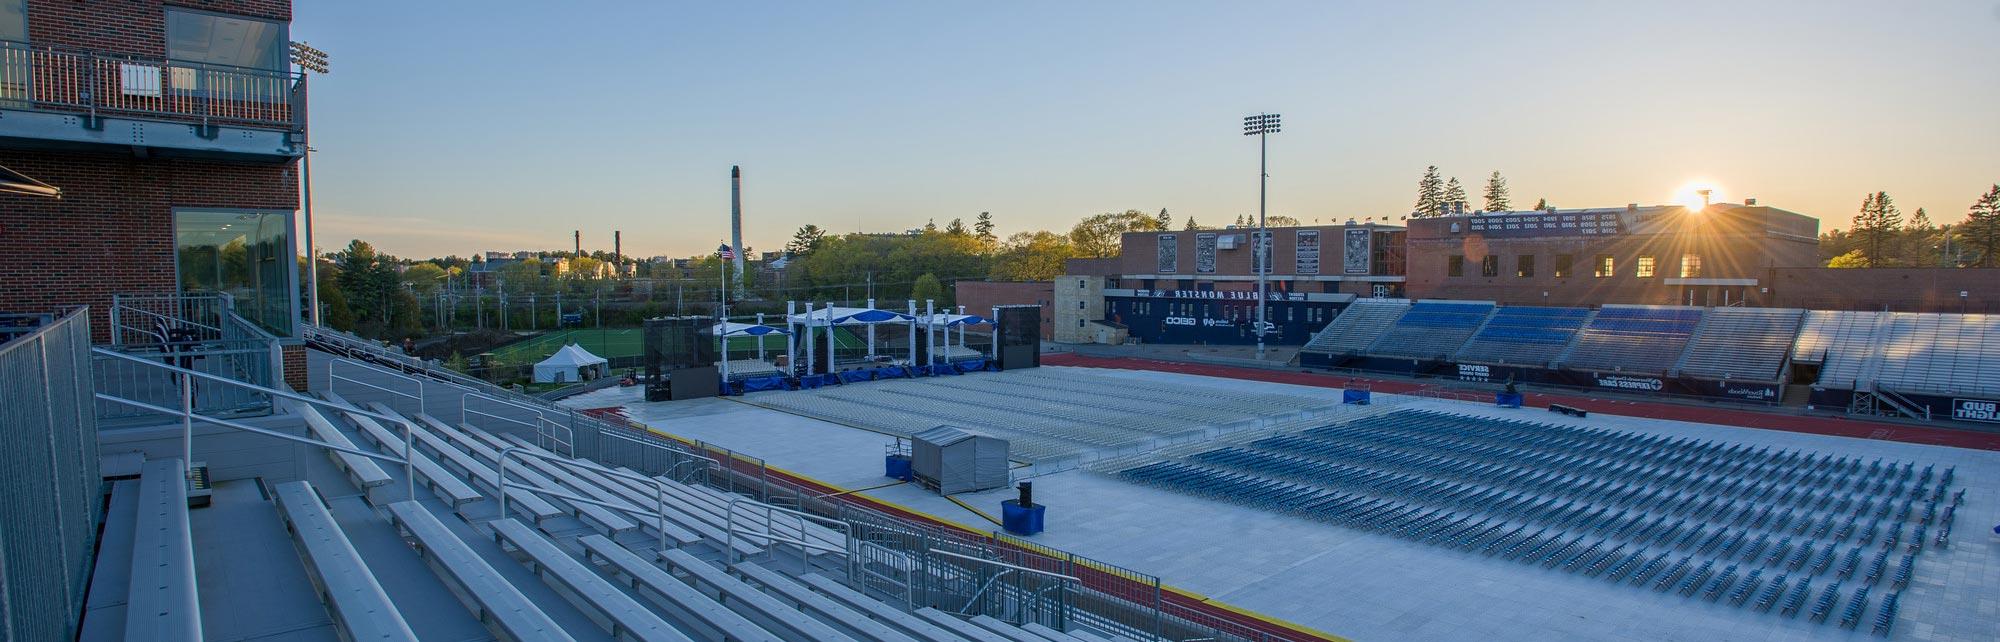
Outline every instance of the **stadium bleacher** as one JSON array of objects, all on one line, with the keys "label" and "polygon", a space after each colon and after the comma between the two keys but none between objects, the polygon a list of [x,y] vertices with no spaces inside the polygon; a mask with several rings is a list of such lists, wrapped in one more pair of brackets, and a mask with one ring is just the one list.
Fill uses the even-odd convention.
[{"label": "stadium bleacher", "polygon": [[[1884,583],[1897,590],[1906,585],[1931,528],[1950,531],[1946,516],[1963,500],[1949,493],[1954,470],[1706,440],[1415,410],[1402,411],[1108,470],[1129,481],[1460,551],[1666,592],[1763,612],[1777,605],[1784,616],[1804,611],[1815,623],[1838,612],[1839,626],[1854,628],[1869,613],[1869,587]],[[1876,631],[1886,631],[1896,618],[1896,599],[1883,600],[1873,620]],[[1891,551],[1905,555],[1893,574],[1887,572]],[[1812,600],[1814,577],[1833,579]],[[1872,548],[1875,560],[1864,570],[1857,563]],[[1861,586],[1851,592],[1841,587],[1844,580]],[[1765,574],[1777,578],[1759,589]]]},{"label": "stadium bleacher", "polygon": [[1704,317],[1705,309],[1675,306],[1607,305],[1598,310],[1597,314],[1581,329],[1576,340],[1560,360],[1563,366],[1572,369],[1633,373],[1662,374],[1674,367]]},{"label": "stadium bleacher", "polygon": [[1372,344],[1398,320],[1412,306],[1409,301],[1397,299],[1359,299],[1346,308],[1301,348],[1301,352],[1343,355],[1359,353]]},{"label": "stadium bleacher", "polygon": [[1420,301],[1415,303],[1385,332],[1366,349],[1366,353],[1372,356],[1443,360],[1456,353],[1481,326],[1496,307],[1492,302],[1434,301]]},{"label": "stadium bleacher", "polygon": [[2000,396],[2000,360],[1991,359],[1987,353],[2000,344],[2000,315],[1970,314],[1965,315],[1893,313],[1886,324],[1886,334],[1873,344],[1881,355],[1872,376],[1878,386],[1900,392],[1945,395]]},{"label": "stadium bleacher", "polygon": [[1486,323],[1454,357],[1454,361],[1499,365],[1519,364],[1545,367],[1558,359],[1593,313],[1590,309],[1517,306],[1505,306],[1497,309]]},{"label": "stadium bleacher", "polygon": [[1678,369],[1684,374],[1699,377],[1761,381],[1779,381],[1804,316],[1804,309],[1725,307],[1712,309],[1698,331],[1688,343],[1687,352]]}]

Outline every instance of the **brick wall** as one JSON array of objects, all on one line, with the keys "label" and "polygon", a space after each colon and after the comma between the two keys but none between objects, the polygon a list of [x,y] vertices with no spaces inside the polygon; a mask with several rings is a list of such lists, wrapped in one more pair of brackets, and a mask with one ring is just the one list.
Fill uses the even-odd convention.
[{"label": "brick wall", "polygon": [[957,281],[954,286],[955,300],[966,308],[967,313],[987,317],[992,316],[992,307],[1000,305],[1041,305],[1041,337],[1046,340],[1051,338],[1053,288],[1052,282],[1007,282]]},{"label": "brick wall", "polygon": [[156,57],[165,57],[165,8],[169,6],[248,17],[290,22],[292,11],[291,0],[63,0],[27,0],[29,41],[36,44]]},{"label": "brick wall", "polygon": [[306,392],[309,388],[308,359],[305,346],[301,344],[282,345],[283,373],[284,383],[295,391]]},{"label": "brick wall", "polygon": [[297,210],[298,190],[292,162],[255,164],[175,159],[142,159],[126,154],[0,150],[0,164],[63,189],[61,200],[0,194],[0,312],[45,312],[76,305],[92,306],[94,339],[107,340],[106,326],[112,294],[173,292],[176,288],[172,212],[174,207],[213,207]]},{"label": "brick wall", "polygon": [[1905,268],[1853,269],[1798,268],[1772,270],[1770,306],[1838,310],[1888,310],[1901,312],[2000,313],[2000,269]]}]

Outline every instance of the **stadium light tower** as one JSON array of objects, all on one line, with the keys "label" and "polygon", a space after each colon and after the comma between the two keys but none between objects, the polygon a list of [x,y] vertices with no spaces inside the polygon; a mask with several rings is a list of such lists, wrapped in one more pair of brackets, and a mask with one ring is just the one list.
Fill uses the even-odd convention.
[{"label": "stadium light tower", "polygon": [[1267,144],[1268,134],[1280,132],[1280,115],[1268,113],[1244,117],[1244,136],[1258,136],[1260,143],[1260,164],[1259,209],[1257,237],[1252,242],[1253,266],[1258,272],[1257,328],[1257,359],[1262,360],[1266,357],[1265,338],[1268,330],[1267,313],[1268,302],[1267,277],[1272,268],[1270,261],[1271,240],[1266,225],[1266,186],[1268,181]]},{"label": "stadium light tower", "polygon": [[[317,250],[314,244],[311,187],[310,157],[313,150],[309,145],[308,130],[301,111],[300,132],[304,146],[301,162],[301,178],[305,243],[309,256],[307,264],[309,319],[312,324],[321,326],[321,314],[317,283]],[[290,62],[300,68],[298,81],[303,90],[308,72],[329,74],[328,55],[304,42],[289,42]]]}]

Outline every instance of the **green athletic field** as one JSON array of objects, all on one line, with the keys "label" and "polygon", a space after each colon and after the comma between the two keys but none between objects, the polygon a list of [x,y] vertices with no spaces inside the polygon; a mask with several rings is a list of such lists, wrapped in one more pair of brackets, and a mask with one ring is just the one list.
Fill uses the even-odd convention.
[{"label": "green athletic field", "polygon": [[[589,352],[608,359],[640,356],[643,351],[643,330],[638,328],[606,329],[569,329],[550,332],[530,339],[500,347],[492,351],[495,358],[511,363],[529,364],[545,359],[566,344],[575,343]],[[729,350],[733,353],[749,354],[755,351],[758,338],[750,337],[729,338]],[[846,328],[838,328],[835,334],[842,348],[860,348],[864,342]],[[767,351],[783,352],[785,348],[785,336],[774,334],[762,337]]]}]

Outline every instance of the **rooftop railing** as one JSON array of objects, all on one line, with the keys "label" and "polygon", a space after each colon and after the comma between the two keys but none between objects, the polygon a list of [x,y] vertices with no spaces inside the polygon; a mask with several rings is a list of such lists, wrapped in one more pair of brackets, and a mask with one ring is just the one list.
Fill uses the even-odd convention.
[{"label": "rooftop railing", "polygon": [[103,115],[142,115],[211,124],[237,124],[302,130],[303,74],[285,71],[218,65],[0,41],[0,106]]}]

